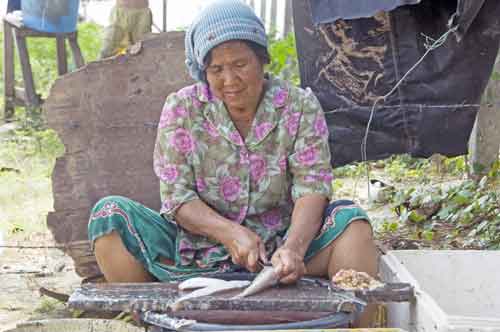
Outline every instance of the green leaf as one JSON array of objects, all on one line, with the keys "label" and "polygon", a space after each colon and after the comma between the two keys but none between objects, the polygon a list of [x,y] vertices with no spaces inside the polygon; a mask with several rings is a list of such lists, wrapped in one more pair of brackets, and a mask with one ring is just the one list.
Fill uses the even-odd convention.
[{"label": "green leaf", "polygon": [[483,176],[480,181],[478,185],[479,189],[484,189],[488,181],[488,177],[487,176]]},{"label": "green leaf", "polygon": [[435,232],[431,230],[426,230],[422,232],[422,236],[428,241],[433,241],[435,234]]},{"label": "green leaf", "polygon": [[395,222],[393,222],[389,224],[389,230],[393,232],[397,231],[399,227],[399,223]]},{"label": "green leaf", "polygon": [[426,220],[426,218],[425,216],[418,213],[414,210],[410,212],[408,216],[408,219],[413,222],[418,223],[422,222]]},{"label": "green leaf", "polygon": [[437,215],[439,219],[445,220],[449,218],[453,213],[453,208],[449,206],[446,206],[439,211]]},{"label": "green leaf", "polygon": [[452,201],[458,205],[464,205],[470,203],[471,200],[470,199],[472,195],[472,193],[468,191],[464,190],[463,190],[458,193],[452,198]]},{"label": "green leaf", "polygon": [[496,81],[500,81],[500,73],[495,71],[491,74],[490,78],[491,80]]}]

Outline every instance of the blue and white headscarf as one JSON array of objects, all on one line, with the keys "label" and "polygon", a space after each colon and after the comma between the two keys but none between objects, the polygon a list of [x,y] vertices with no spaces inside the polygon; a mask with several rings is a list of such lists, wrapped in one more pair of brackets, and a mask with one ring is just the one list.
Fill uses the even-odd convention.
[{"label": "blue and white headscarf", "polygon": [[204,60],[209,51],[220,44],[230,40],[249,40],[267,48],[268,43],[264,25],[260,19],[255,13],[251,7],[238,0],[216,0],[205,8],[194,20],[186,33],[185,41],[186,57],[186,65],[191,76],[197,81],[205,81],[205,75]]}]

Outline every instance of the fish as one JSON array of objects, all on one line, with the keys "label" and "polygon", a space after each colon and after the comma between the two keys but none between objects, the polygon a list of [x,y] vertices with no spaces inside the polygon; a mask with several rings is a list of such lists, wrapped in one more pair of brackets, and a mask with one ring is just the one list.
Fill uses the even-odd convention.
[{"label": "fish", "polygon": [[178,289],[183,291],[188,290],[192,290],[200,288],[211,287],[216,287],[222,283],[225,283],[225,280],[215,278],[199,277],[196,277],[185,280],[178,285]]},{"label": "fish", "polygon": [[276,285],[279,283],[279,276],[274,269],[274,267],[266,265],[263,268],[248,287],[240,293],[234,297],[234,299],[246,297],[251,296]]},{"label": "fish", "polygon": [[212,278],[193,278],[194,280],[187,280],[180,284],[179,284],[178,288],[182,290],[193,289],[197,288],[197,289],[177,299],[171,304],[169,306],[172,311],[179,311],[183,309],[185,302],[191,299],[200,297],[205,296],[211,295],[218,292],[231,290],[238,289],[246,287],[251,283],[247,280],[238,280],[228,281],[220,279]]}]

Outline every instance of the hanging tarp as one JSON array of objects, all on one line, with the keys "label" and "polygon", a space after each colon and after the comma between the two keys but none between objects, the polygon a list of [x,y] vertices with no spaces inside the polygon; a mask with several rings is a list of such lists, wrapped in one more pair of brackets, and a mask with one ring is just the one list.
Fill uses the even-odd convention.
[{"label": "hanging tarp", "polygon": [[[451,27],[458,25],[456,32],[452,33],[443,45],[431,52],[396,91],[376,108],[367,142],[367,159],[380,159],[392,154],[407,153],[420,157],[426,157],[436,153],[452,156],[466,154],[468,141],[482,93],[488,81],[498,51],[500,32],[500,0],[479,0],[445,1],[422,0],[419,4],[398,6],[392,11],[375,11],[375,16],[354,19],[338,19],[339,12],[335,12],[336,5],[347,2],[341,0],[309,1],[295,0],[294,5],[295,27],[302,85],[311,87],[324,107],[331,131],[332,162],[337,166],[361,159],[361,145],[374,101],[389,92],[396,83],[417,61],[432,43]],[[365,7],[355,5],[367,2],[353,0],[342,12],[345,17],[354,17],[357,10],[360,17],[365,14]],[[379,9],[384,9],[388,2],[399,2],[395,1],[371,1],[381,4]],[[329,14],[331,21],[326,23]]]},{"label": "hanging tarp", "polygon": [[400,6],[420,3],[421,0],[387,0],[383,1],[365,0],[334,0],[310,0],[312,18],[315,24],[336,22],[339,19],[354,19],[371,17],[382,11],[390,11]]}]

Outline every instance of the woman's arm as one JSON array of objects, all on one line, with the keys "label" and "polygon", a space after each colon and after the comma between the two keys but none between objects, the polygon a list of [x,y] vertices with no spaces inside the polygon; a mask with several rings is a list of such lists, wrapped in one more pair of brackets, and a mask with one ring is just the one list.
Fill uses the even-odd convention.
[{"label": "woman's arm", "polygon": [[311,242],[317,234],[321,226],[323,213],[328,201],[324,195],[318,194],[308,194],[297,199],[292,213],[291,224],[286,241],[274,254],[271,261],[277,272],[281,277],[281,282],[286,283],[292,283],[301,278],[305,273],[304,257]]},{"label": "woman's arm", "polygon": [[224,245],[228,250],[234,263],[245,267],[250,271],[255,273],[258,269],[258,262],[259,258],[265,262],[266,260],[266,254],[264,245],[260,237],[249,229],[234,222],[220,215],[201,200],[197,199],[185,203],[177,210],[176,217],[176,223],[191,233],[201,235],[212,239]]},{"label": "woman's arm", "polygon": [[298,199],[295,204],[292,214],[291,223],[287,238],[283,246],[292,249],[298,253],[303,259],[310,244],[317,234],[322,224],[322,216],[327,204],[327,200],[325,196],[318,194],[308,194]]},{"label": "woman's arm", "polygon": [[273,266],[275,266],[280,274],[282,282],[294,282],[305,273],[304,256],[311,242],[317,234],[322,222],[322,217],[329,198],[332,193],[331,182],[332,178],[331,159],[328,128],[320,103],[310,90],[301,91],[297,92],[296,108],[301,110],[299,126],[296,136],[292,153],[288,158],[288,169],[292,177],[291,194],[294,204],[290,226],[285,244],[275,252],[272,258]]}]

